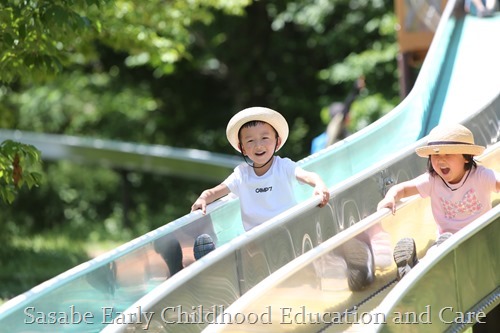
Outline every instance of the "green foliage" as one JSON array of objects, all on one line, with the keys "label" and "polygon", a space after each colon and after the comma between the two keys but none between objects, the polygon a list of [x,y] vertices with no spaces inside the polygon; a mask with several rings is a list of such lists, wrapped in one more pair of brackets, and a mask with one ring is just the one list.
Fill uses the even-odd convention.
[{"label": "green foliage", "polygon": [[[394,15],[386,9],[393,2],[383,1],[291,1],[254,2],[243,11],[249,1],[171,1],[124,1],[101,1],[83,8],[71,7],[74,11],[84,12],[93,24],[82,34],[70,40],[80,45],[64,53],[71,62],[65,64],[69,70],[42,86],[31,86],[22,92],[9,91],[2,106],[19,113],[9,127],[46,132],[87,135],[196,148],[232,153],[223,135],[225,121],[238,109],[249,105],[264,104],[280,110],[291,122],[300,117],[306,126],[299,146],[290,150],[293,159],[303,157],[312,138],[324,129],[319,110],[336,100],[343,100],[352,82],[362,74],[367,78],[367,96],[378,93],[390,101],[398,92],[396,77]],[[130,131],[129,127],[138,127],[144,131]]]},{"label": "green foliage", "polygon": [[381,94],[374,94],[358,100],[354,102],[351,108],[350,115],[351,122],[350,123],[350,132],[353,133],[363,128],[372,123],[384,115],[391,111],[394,107],[395,101],[386,100]]},{"label": "green foliage", "polygon": [[11,203],[13,202],[19,190],[24,185],[31,189],[34,186],[38,186],[42,179],[42,175],[37,171],[41,165],[40,151],[33,146],[20,143],[9,140],[0,143],[0,197],[4,202]]},{"label": "green foliage", "polygon": [[[344,0],[328,1],[194,1],[144,1],[118,0],[86,2],[38,1],[38,8],[51,8],[54,21],[46,25],[43,34],[64,47],[54,54],[65,59],[60,75],[42,83],[28,84],[21,82],[0,87],[0,118],[1,126],[23,130],[97,137],[136,142],[195,148],[234,154],[224,135],[225,125],[234,112],[249,105],[266,105],[281,111],[290,122],[290,139],[282,153],[296,160],[308,155],[311,139],[325,129],[319,111],[334,101],[342,101],[356,78],[364,74],[367,88],[353,105],[351,116],[352,132],[362,128],[390,110],[398,101],[394,16],[387,8],[393,6],[391,1]],[[121,201],[113,192],[119,190],[120,183],[114,170],[106,175],[60,164],[52,164],[45,169],[49,173],[47,187],[25,196],[41,195],[40,201],[47,200],[65,209],[40,214],[35,225],[48,229],[69,219],[71,225],[85,225],[87,220],[118,230],[124,228]],[[135,203],[129,214],[134,225],[145,225],[144,230],[169,220],[152,217],[162,215],[173,219],[187,213],[191,196],[207,185],[181,180],[161,178],[162,188],[184,188],[187,192],[175,196],[165,195],[154,212],[152,175],[130,175],[135,180],[133,198]],[[4,8],[29,13],[17,19],[34,18],[33,2],[8,1]],[[85,18],[90,22],[86,25],[72,24],[58,12],[63,9]],[[98,183],[107,184],[106,195],[86,195],[100,192]],[[26,225],[35,226],[34,218],[25,218]],[[23,68],[34,74],[39,68]],[[85,180],[73,182],[73,177]]]},{"label": "green foliage", "polygon": [[[63,73],[46,85],[38,86],[33,86],[18,94],[14,93],[10,96],[10,100],[17,108],[16,128],[30,131],[92,136],[139,142],[144,141],[144,133],[152,133],[157,130],[152,115],[162,101],[153,97],[146,84],[122,84],[115,73],[92,73],[86,75],[78,70],[71,73]],[[131,128],[141,128],[141,131],[130,131]]]},{"label": "green foliage", "polygon": [[[96,0],[92,1],[60,0],[5,0],[0,6],[0,82],[0,127],[38,132],[75,135],[206,150],[234,154],[225,137],[227,120],[240,109],[254,105],[265,105],[282,112],[287,119],[291,129],[288,142],[280,153],[295,160],[308,156],[311,139],[325,130],[320,114],[322,108],[335,101],[343,101],[355,80],[362,74],[366,79],[366,87],[351,108],[351,131],[359,130],[392,109],[399,101],[396,55],[395,17],[391,9],[394,2],[387,0],[279,0],[261,1],[239,0]],[[44,162],[44,185],[30,192],[26,185],[18,191],[16,200],[2,210],[0,221],[8,240],[42,234],[68,233],[82,242],[119,241],[132,238],[171,221],[189,212],[189,207],[202,189],[215,185],[163,176],[63,162]],[[6,172],[13,171],[10,159]],[[84,260],[85,255],[73,259]]]},{"label": "green foliage", "polygon": [[64,67],[76,64],[89,64],[97,59],[99,44],[107,45],[118,51],[123,51],[129,53],[125,63],[130,66],[151,65],[158,75],[171,73],[174,68],[173,63],[188,55],[185,48],[190,42],[189,27],[195,22],[211,23],[212,17],[210,8],[221,10],[229,14],[241,14],[244,6],[248,5],[249,0],[222,1],[218,0],[169,1],[157,0],[140,1],[124,0],[87,0],[83,1],[69,0],[5,0],[0,7],[0,70],[2,74],[0,81],[11,82],[16,79],[29,80],[44,80],[63,71]]},{"label": "green foliage", "polygon": [[[129,0],[77,2],[59,1],[22,2],[10,0],[2,7],[13,15],[1,25],[11,28],[23,20],[44,24],[37,14],[42,11],[53,18],[41,31],[45,37],[32,41],[58,44],[62,49],[32,46],[40,50],[53,50],[63,66],[58,76],[36,84],[23,80],[0,88],[0,124],[5,127],[31,131],[88,136],[136,142],[195,148],[234,154],[223,134],[227,121],[238,109],[252,105],[265,105],[281,111],[290,122],[290,139],[282,153],[296,160],[307,156],[312,138],[324,131],[320,110],[334,101],[342,101],[356,78],[363,74],[366,78],[366,89],[355,103],[351,114],[353,131],[362,128],[390,110],[398,101],[394,16],[389,9],[393,2],[360,0],[312,1],[189,1],[133,1]],[[116,230],[130,227],[124,225],[120,198],[113,194],[120,186],[115,170],[106,175],[60,164],[52,164],[45,169],[49,173],[47,187],[25,196],[42,194],[39,201],[52,200],[50,205],[66,207],[37,217],[36,226],[50,228],[67,220],[73,225],[83,225],[89,220]],[[207,185],[162,177],[160,182],[167,192],[170,187],[186,189],[181,195],[165,195],[154,212],[152,175],[130,175],[135,180],[133,198],[135,203],[129,214],[134,225],[144,224],[143,230],[169,220],[154,217],[163,215],[173,219],[187,213],[192,195]],[[101,182],[109,187],[101,197],[86,194],[97,193]],[[22,61],[24,43],[17,46],[16,60]],[[24,65],[24,70],[34,75],[40,69]],[[89,24],[83,25],[69,22],[77,19],[76,15]],[[26,225],[33,226],[35,218],[25,218]],[[13,76],[18,70],[5,67]],[[71,11],[73,15],[61,15],[62,11]],[[73,176],[84,181],[72,182]]]},{"label": "green foliage", "polygon": [[7,299],[17,295],[69,269],[86,260],[90,259],[87,254],[83,243],[75,240],[74,235],[68,234],[48,234],[44,233],[30,237],[25,237],[25,235],[13,236],[5,243],[0,248],[0,261],[2,265],[0,272],[0,305],[3,299]]},{"label": "green foliage", "polygon": [[92,24],[91,19],[82,13],[100,5],[105,1],[95,0],[78,1],[72,0],[5,0],[0,7],[0,31],[3,38],[0,39],[0,69],[2,73],[1,80],[9,82],[18,77],[45,77],[61,71],[69,53],[76,47],[81,40],[80,36],[96,28]]}]

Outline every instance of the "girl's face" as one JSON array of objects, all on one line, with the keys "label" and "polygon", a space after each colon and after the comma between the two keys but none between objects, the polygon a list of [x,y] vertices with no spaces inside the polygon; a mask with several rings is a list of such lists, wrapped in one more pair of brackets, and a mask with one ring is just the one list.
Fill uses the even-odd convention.
[{"label": "girl's face", "polygon": [[431,155],[431,163],[433,168],[447,183],[454,184],[459,183],[462,179],[466,172],[465,168],[466,160],[462,154],[445,154],[441,155]]},{"label": "girl's face", "polygon": [[281,144],[281,139],[277,137],[276,132],[272,126],[267,123],[257,123],[255,126],[245,127],[240,130],[240,141],[242,153],[250,158],[254,162],[254,166],[258,167],[266,163],[274,154],[276,147]]}]

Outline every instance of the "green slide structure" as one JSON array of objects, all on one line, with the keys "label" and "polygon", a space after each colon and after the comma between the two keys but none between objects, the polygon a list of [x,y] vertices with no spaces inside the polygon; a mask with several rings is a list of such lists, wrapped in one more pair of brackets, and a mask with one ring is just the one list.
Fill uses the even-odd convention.
[{"label": "green slide structure", "polygon": [[[269,276],[288,263],[374,212],[379,199],[390,184],[421,174],[424,167],[421,161],[410,158],[393,161],[404,151],[423,137],[437,124],[444,121],[459,121],[471,119],[471,128],[478,142],[487,145],[498,140],[500,99],[498,82],[500,75],[498,60],[500,53],[496,44],[476,37],[476,33],[489,33],[489,37],[500,28],[498,17],[486,20],[455,15],[454,2],[450,0],[414,88],[408,97],[390,113],[361,131],[330,147],[299,162],[306,169],[318,172],[333,192],[328,208],[317,209],[317,201],[306,187],[297,187],[296,194],[302,200],[299,205],[247,233],[243,233],[238,200],[229,198],[214,203],[204,217],[198,212],[186,215],[90,261],[80,265],[24,293],[0,307],[0,327],[9,332],[96,332],[106,330],[142,328],[142,311],[157,311],[179,305],[190,307],[215,305],[228,306]],[[193,264],[192,247],[195,237],[208,232],[217,242],[217,250]],[[196,332],[206,325],[202,324],[174,325],[176,332],[188,331]],[[475,54],[481,54],[481,61],[470,61]],[[158,330],[165,330],[161,320],[156,323]],[[180,262],[185,268],[177,272]]]},{"label": "green slide structure", "polygon": [[[209,332],[323,332],[358,331],[368,316],[388,318],[400,308],[379,314],[378,303],[384,294],[391,300],[400,295],[386,294],[393,288],[399,293],[402,287],[394,286],[396,273],[391,250],[401,237],[415,237],[420,259],[435,239],[436,229],[427,200],[415,200],[399,209],[397,215],[375,212],[377,203],[382,199],[387,186],[413,178],[425,172],[426,160],[415,155],[415,148],[427,143],[424,138],[412,144],[395,156],[389,157],[374,166],[349,178],[331,190],[331,198],[328,207],[317,208],[318,199],[311,198],[231,241],[184,269],[133,304],[116,318],[113,324],[106,326],[102,332],[140,332],[147,328],[149,332],[199,332],[205,329]],[[455,268],[438,270],[441,275],[449,274],[454,279],[444,292],[435,291],[436,298],[447,300],[438,304],[447,312],[452,307],[464,312],[477,311],[488,312],[498,296],[498,290],[491,289],[499,284],[497,229],[489,227],[480,233],[482,237],[474,238],[473,244],[460,249],[459,254],[481,243],[481,258],[474,250],[460,263],[461,274],[455,269],[456,256],[449,263]],[[473,131],[476,143],[490,147],[495,152],[481,158],[485,166],[498,170],[500,166],[500,147],[498,142],[500,130],[500,94],[488,104],[460,121]],[[374,250],[375,263],[384,257],[389,266],[376,268],[374,281],[364,289],[351,291],[350,270],[343,258],[350,249],[360,247],[360,241],[385,245],[381,255]],[[421,293],[420,289],[404,300],[404,312],[412,313],[412,305]],[[428,327],[405,325],[404,330],[442,332],[437,322],[435,326]],[[494,224],[498,219],[495,215],[479,223],[478,230]],[[475,261],[481,266],[464,272],[464,264]],[[350,318],[345,322],[341,322],[343,312]],[[460,301],[465,290],[468,302]],[[448,325],[450,314],[446,313],[444,324]],[[400,331],[400,327],[396,325],[389,331]],[[471,311],[465,306],[475,306]],[[428,288],[427,283],[419,288]],[[376,329],[388,330],[384,326]],[[349,242],[347,249],[342,246]],[[498,194],[493,203],[498,202]]]},{"label": "green slide structure", "polygon": [[62,160],[91,165],[98,165],[119,170],[131,170],[156,173],[201,180],[214,181],[221,181],[229,174],[240,161],[237,157],[193,149],[186,149],[155,145],[138,144],[101,139],[97,139],[64,135],[45,134],[19,131],[15,130],[0,129],[0,141],[9,139],[36,146],[42,153],[43,160],[48,161]]},{"label": "green slide structure", "polygon": [[[224,310],[217,308],[217,317],[204,317],[212,322],[203,330],[204,333],[225,332],[441,332],[460,332],[475,324],[483,332],[495,332],[498,328],[500,304],[500,241],[500,192],[492,196],[492,209],[433,249],[428,251],[435,241],[437,229],[433,219],[429,200],[414,196],[399,204],[395,216],[387,208],[371,215],[285,265],[255,286]],[[352,269],[346,262],[351,254],[359,254],[361,239],[371,239],[375,262],[384,265],[375,265],[374,280],[364,284],[363,288],[353,289],[349,281]],[[396,266],[392,261],[391,253],[397,241],[404,237],[412,237],[415,241],[419,262],[399,283],[396,279]],[[480,164],[495,170],[500,170],[500,141],[487,150],[480,158]],[[152,319],[149,326],[156,327]],[[412,148],[408,153],[415,155]]]}]

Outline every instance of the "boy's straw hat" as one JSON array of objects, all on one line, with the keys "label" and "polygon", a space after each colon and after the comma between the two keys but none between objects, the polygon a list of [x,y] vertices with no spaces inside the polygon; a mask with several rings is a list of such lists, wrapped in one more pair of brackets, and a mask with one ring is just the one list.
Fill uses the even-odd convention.
[{"label": "boy's straw hat", "polygon": [[241,127],[246,123],[252,121],[262,121],[269,124],[277,131],[278,135],[281,139],[281,144],[277,147],[276,151],[282,147],[286,141],[288,136],[289,130],[287,122],[281,114],[271,109],[263,107],[250,107],[239,112],[232,117],[229,122],[226,129],[226,135],[229,142],[237,151],[241,152],[239,145],[239,141],[238,134]]},{"label": "boy's straw hat", "polygon": [[471,131],[465,127],[459,124],[454,124],[452,125],[441,125],[437,126],[429,133],[427,145],[416,149],[417,155],[421,157],[428,157],[429,155],[444,154],[455,154],[478,155],[482,154],[486,147],[475,145],[473,135]]}]

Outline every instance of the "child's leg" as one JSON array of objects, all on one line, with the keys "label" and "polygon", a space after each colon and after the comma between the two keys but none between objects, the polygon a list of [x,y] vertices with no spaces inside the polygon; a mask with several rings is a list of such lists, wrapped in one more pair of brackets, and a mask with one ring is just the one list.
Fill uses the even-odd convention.
[{"label": "child's leg", "polygon": [[378,269],[385,269],[391,267],[392,263],[392,247],[389,233],[382,228],[380,224],[378,224],[367,230],[368,240],[371,247],[374,258],[375,266]]},{"label": "child's leg", "polygon": [[358,291],[363,289],[372,283],[375,277],[374,272],[375,271],[373,254],[370,248],[366,242],[356,238],[354,238],[347,241],[340,247],[347,266],[348,280],[348,285],[351,291]]},{"label": "child's leg", "polygon": [[[396,245],[394,251],[394,259],[398,269],[397,274],[397,279],[399,280],[409,272],[419,261],[417,257],[415,243],[413,238],[401,238]],[[430,254],[436,251],[438,246],[439,246],[449,238],[453,235],[451,234],[453,233],[447,232],[440,235],[436,241],[427,251],[422,261]]]},{"label": "child's leg", "polygon": [[155,252],[159,254],[167,265],[169,270],[169,276],[171,276],[183,269],[183,256],[182,249],[180,243],[178,239],[171,235],[166,235],[154,241],[154,248]]},{"label": "child's leg", "polygon": [[426,255],[427,255],[436,251],[438,246],[442,244],[445,241],[452,236],[452,233],[448,232],[447,232],[445,233],[444,233],[439,236],[438,237],[435,243],[427,250]]}]

